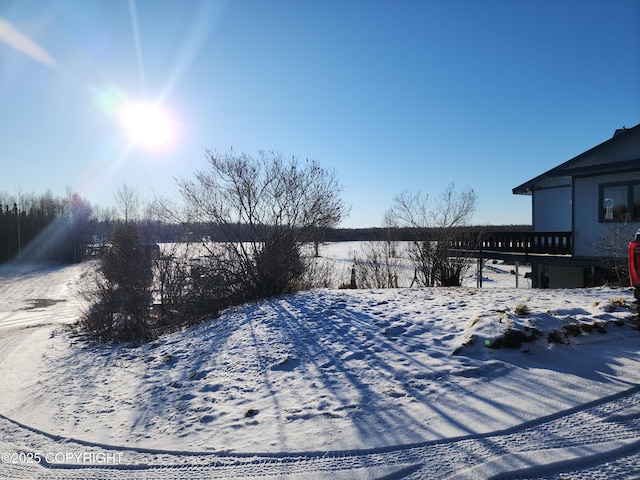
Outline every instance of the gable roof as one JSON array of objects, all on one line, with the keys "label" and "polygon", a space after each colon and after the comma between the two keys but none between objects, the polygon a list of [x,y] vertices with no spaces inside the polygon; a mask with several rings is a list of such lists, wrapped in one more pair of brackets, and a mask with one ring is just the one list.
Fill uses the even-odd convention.
[{"label": "gable roof", "polygon": [[596,164],[580,166],[580,162],[597,152],[606,149],[623,140],[636,134],[640,134],[640,124],[630,128],[617,129],[612,138],[553,168],[513,189],[513,194],[531,194],[535,185],[546,179],[557,177],[572,177],[578,175],[596,174],[614,171],[621,172],[640,169],[640,158],[604,164]]}]

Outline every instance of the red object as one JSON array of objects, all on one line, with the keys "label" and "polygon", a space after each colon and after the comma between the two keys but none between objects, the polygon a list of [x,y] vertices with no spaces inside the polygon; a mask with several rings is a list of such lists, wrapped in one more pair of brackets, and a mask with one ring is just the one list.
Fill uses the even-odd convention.
[{"label": "red object", "polygon": [[630,276],[631,286],[636,287],[640,287],[640,241],[632,241],[629,245],[629,272]]}]

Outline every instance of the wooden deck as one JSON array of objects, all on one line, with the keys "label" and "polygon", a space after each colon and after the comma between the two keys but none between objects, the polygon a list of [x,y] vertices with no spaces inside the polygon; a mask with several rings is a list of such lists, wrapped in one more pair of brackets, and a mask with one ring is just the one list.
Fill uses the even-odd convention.
[{"label": "wooden deck", "polygon": [[501,257],[507,255],[521,258],[526,261],[529,256],[553,256],[570,257],[572,253],[572,232],[505,232],[479,232],[475,233],[455,242],[453,248],[461,251],[472,252],[479,258],[493,257],[496,253]]},{"label": "wooden deck", "polygon": [[465,256],[477,258],[477,286],[482,288],[482,276],[483,260],[488,259],[499,259],[513,262],[515,270],[515,285],[518,289],[518,269],[519,263],[530,263],[533,259],[542,260],[546,263],[563,263],[573,261],[572,232],[509,232],[474,232],[462,239],[454,242],[453,248]]}]

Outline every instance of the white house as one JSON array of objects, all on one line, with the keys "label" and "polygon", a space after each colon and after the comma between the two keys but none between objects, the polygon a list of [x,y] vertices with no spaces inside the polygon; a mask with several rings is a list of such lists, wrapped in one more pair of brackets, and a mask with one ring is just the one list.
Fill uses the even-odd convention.
[{"label": "white house", "polygon": [[534,232],[571,233],[571,255],[537,255],[531,257],[533,286],[556,288],[586,286],[601,283],[614,266],[619,262],[626,264],[626,250],[629,242],[640,225],[640,124],[632,128],[617,129],[612,138],[513,189],[514,194],[530,195],[532,199],[532,224]]}]

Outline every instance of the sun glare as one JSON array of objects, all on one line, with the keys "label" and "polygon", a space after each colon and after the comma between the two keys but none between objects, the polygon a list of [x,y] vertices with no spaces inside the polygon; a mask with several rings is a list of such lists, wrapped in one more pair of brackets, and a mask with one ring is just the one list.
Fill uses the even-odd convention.
[{"label": "sun glare", "polygon": [[126,130],[133,142],[144,147],[155,149],[169,146],[173,140],[174,132],[174,126],[168,114],[158,106],[147,103],[133,103],[123,106],[121,113],[121,120]]}]

